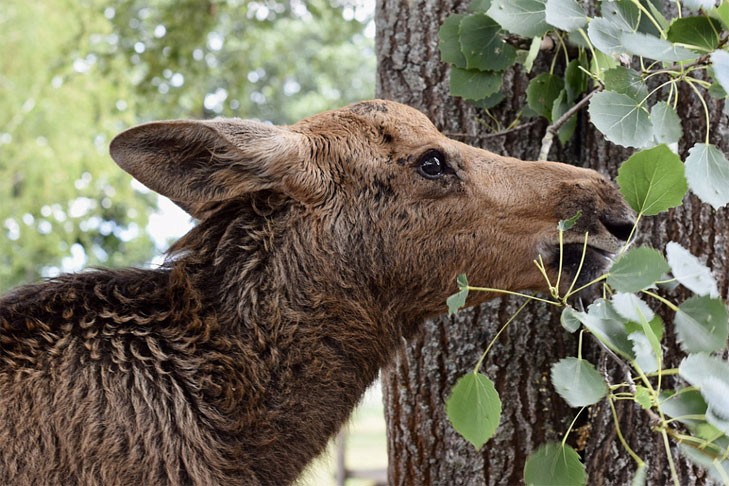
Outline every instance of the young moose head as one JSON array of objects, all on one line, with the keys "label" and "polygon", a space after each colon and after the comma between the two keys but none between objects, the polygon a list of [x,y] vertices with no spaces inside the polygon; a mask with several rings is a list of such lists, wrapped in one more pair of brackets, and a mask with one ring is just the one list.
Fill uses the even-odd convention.
[{"label": "young moose head", "polygon": [[118,164],[148,187],[172,199],[198,219],[215,217],[216,204],[266,190],[286,197],[292,204],[286,227],[297,236],[304,251],[318,256],[315,266],[322,286],[328,279],[336,287],[355,288],[375,305],[413,321],[444,311],[445,298],[453,292],[456,274],[466,273],[472,283],[507,290],[546,290],[546,282],[532,261],[541,254],[553,272],[558,264],[556,222],[582,212],[576,227],[566,235],[566,267],[579,260],[585,231],[590,233],[585,275],[603,268],[606,255],[615,252],[628,234],[632,223],[631,213],[612,184],[596,172],[554,162],[530,162],[504,157],[444,137],[421,112],[397,103],[377,99],[311,117],[289,127],[277,127],[256,122],[231,119],[151,123],[131,129],[113,140],[111,152]]},{"label": "young moose head", "polygon": [[150,188],[173,199],[201,222],[172,248],[173,257],[160,269],[90,271],[19,289],[0,299],[0,484],[286,484],[294,480],[335,434],[403,337],[412,334],[423,317],[443,312],[457,274],[466,273],[472,282],[508,290],[545,289],[545,282],[531,261],[540,253],[555,272],[558,221],[583,211],[575,230],[567,233],[567,244],[581,244],[584,231],[591,234],[587,266],[596,271],[627,235],[632,217],[614,187],[596,172],[556,163],[519,161],[446,139],[421,113],[394,102],[370,101],[314,116],[286,128],[239,120],[155,122],[126,131],[112,142],[111,153],[119,165]]}]

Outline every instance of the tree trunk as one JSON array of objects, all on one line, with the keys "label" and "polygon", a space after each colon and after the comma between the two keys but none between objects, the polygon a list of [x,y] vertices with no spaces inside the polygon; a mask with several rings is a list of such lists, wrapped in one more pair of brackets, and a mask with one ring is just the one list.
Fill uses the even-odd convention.
[{"label": "tree trunk", "polygon": [[[546,441],[559,441],[576,414],[554,391],[549,378],[550,365],[565,356],[576,356],[578,342],[559,325],[559,312],[540,304],[530,304],[500,338],[486,360],[483,370],[497,385],[503,405],[503,417],[496,435],[479,453],[452,429],[445,414],[445,401],[457,379],[471,370],[490,340],[522,302],[500,298],[476,309],[460,312],[454,319],[442,318],[426,322],[422,333],[412,342],[404,346],[382,378],[388,431],[389,483],[395,485],[521,484],[525,459],[530,452]],[[440,130],[456,139],[503,154],[525,159],[537,159],[545,123],[536,123],[503,136],[487,136],[477,110],[463,101],[449,96],[447,65],[440,61],[437,31],[447,15],[465,10],[468,0],[402,1],[378,2],[377,11],[378,96],[408,104],[425,112]],[[643,242],[662,249],[667,241],[677,241],[698,255],[704,256],[718,278],[722,297],[727,295],[729,225],[726,210],[715,211],[690,196],[680,208],[660,217],[649,218],[641,226]],[[582,453],[592,484],[629,484],[637,466],[618,443],[609,407],[604,401],[583,414],[568,441]],[[591,167],[614,177],[619,165],[630,152],[609,143],[587,123],[587,114],[581,113],[574,139],[565,149],[554,145],[549,158]],[[621,429],[631,447],[649,464],[648,484],[671,484],[662,438],[652,430],[647,415],[632,403],[622,403],[618,408]],[[528,78],[518,68],[506,76],[503,90],[507,99],[491,113],[506,127],[524,105]],[[687,91],[679,108],[687,140],[702,141],[705,126],[699,101]],[[727,119],[716,102],[712,104],[713,141],[727,152]],[[673,449],[681,484],[705,484],[704,473],[687,464]],[[589,337],[585,343],[590,360],[616,374],[613,363],[605,360]],[[669,356],[679,356],[668,316],[667,325]],[[540,71],[538,64],[531,76]]]}]

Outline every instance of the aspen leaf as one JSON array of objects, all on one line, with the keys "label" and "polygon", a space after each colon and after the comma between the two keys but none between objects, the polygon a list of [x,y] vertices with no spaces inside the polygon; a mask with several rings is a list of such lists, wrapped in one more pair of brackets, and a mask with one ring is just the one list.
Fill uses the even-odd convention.
[{"label": "aspen leaf", "polygon": [[688,184],[692,191],[703,201],[718,209],[729,203],[729,161],[723,153],[715,146],[711,144],[697,143],[691,148],[685,162],[685,171]]},{"label": "aspen leaf", "polygon": [[546,0],[493,0],[487,14],[499,23],[502,27],[510,32],[521,36],[530,38],[544,35],[550,28],[546,21],[545,14],[545,6]]},{"label": "aspen leaf", "polygon": [[606,282],[613,288],[621,292],[637,292],[654,284],[665,273],[670,269],[663,255],[655,249],[647,247],[637,247],[631,249],[620,257],[611,268]]},{"label": "aspen leaf", "polygon": [[497,392],[491,380],[481,373],[469,373],[458,380],[446,402],[446,411],[449,419],[455,430],[479,450],[494,434],[499,424],[501,413],[501,402]]},{"label": "aspen leaf", "polygon": [[722,299],[705,296],[693,296],[680,305],[674,319],[676,335],[682,349],[689,353],[721,351],[726,345],[727,337],[729,337],[729,319],[725,304]]},{"label": "aspen leaf", "polygon": [[675,242],[669,242],[666,246],[666,256],[673,275],[676,279],[680,283],[696,294],[702,296],[707,295],[711,297],[718,297],[719,295],[717,283],[710,269],[688,251],[679,244]]},{"label": "aspen leaf", "polygon": [[527,486],[546,485],[573,486],[581,486],[586,484],[588,479],[584,464],[580,460],[579,455],[572,447],[558,443],[549,443],[543,445],[529,455],[524,467],[524,481]]},{"label": "aspen leaf", "polygon": [[679,157],[663,144],[653,148],[634,153],[627,161],[623,163],[618,171],[617,182],[623,195],[631,207],[637,212],[644,215],[655,215],[674,207],[680,205],[688,188],[684,174],[684,167]]},{"label": "aspen leaf", "polygon": [[591,405],[600,401],[607,394],[608,389],[604,379],[591,363],[583,359],[567,357],[552,365],[551,372],[551,380],[558,394],[572,407],[579,407]]},{"label": "aspen leaf", "polygon": [[603,91],[595,94],[590,101],[589,112],[591,120],[597,129],[611,142],[628,147],[646,147],[652,140],[652,126],[647,109],[639,102],[627,95],[610,91]]},{"label": "aspen leaf", "polygon": [[584,10],[576,0],[547,0],[545,7],[545,19],[547,23],[564,31],[569,32],[576,31],[587,24],[587,16]]}]

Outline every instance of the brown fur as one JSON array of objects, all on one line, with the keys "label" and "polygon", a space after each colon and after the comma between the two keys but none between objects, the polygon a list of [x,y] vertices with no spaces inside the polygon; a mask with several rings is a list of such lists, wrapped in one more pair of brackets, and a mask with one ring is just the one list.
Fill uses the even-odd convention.
[{"label": "brown fur", "polygon": [[[553,265],[557,222],[581,210],[585,213],[567,242],[579,242],[585,229],[593,235],[588,263],[598,270],[604,263],[600,253],[614,251],[632,217],[613,186],[595,172],[561,164],[512,160],[444,138],[420,112],[396,103],[377,100],[323,113],[285,128],[238,120],[160,122],[133,128],[113,140],[112,155],[119,165],[149,187],[170,197],[199,219],[201,223],[172,247],[169,261],[159,270],[94,270],[16,289],[0,299],[0,484],[247,484],[281,485],[292,482],[335,434],[402,338],[412,336],[423,318],[443,312],[457,274],[465,272],[473,283],[512,290],[545,288],[543,280],[531,261],[540,253]],[[418,173],[418,159],[431,148],[444,153],[453,172],[431,181]]]}]

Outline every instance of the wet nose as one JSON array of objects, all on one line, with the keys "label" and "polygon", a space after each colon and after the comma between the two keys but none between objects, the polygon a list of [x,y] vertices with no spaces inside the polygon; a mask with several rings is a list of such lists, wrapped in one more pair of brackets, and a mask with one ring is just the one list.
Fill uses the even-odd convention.
[{"label": "wet nose", "polygon": [[603,215],[605,216],[600,217],[600,221],[609,232],[618,239],[622,241],[627,241],[631,234],[635,222],[632,218],[626,217],[617,218],[619,217]]}]

